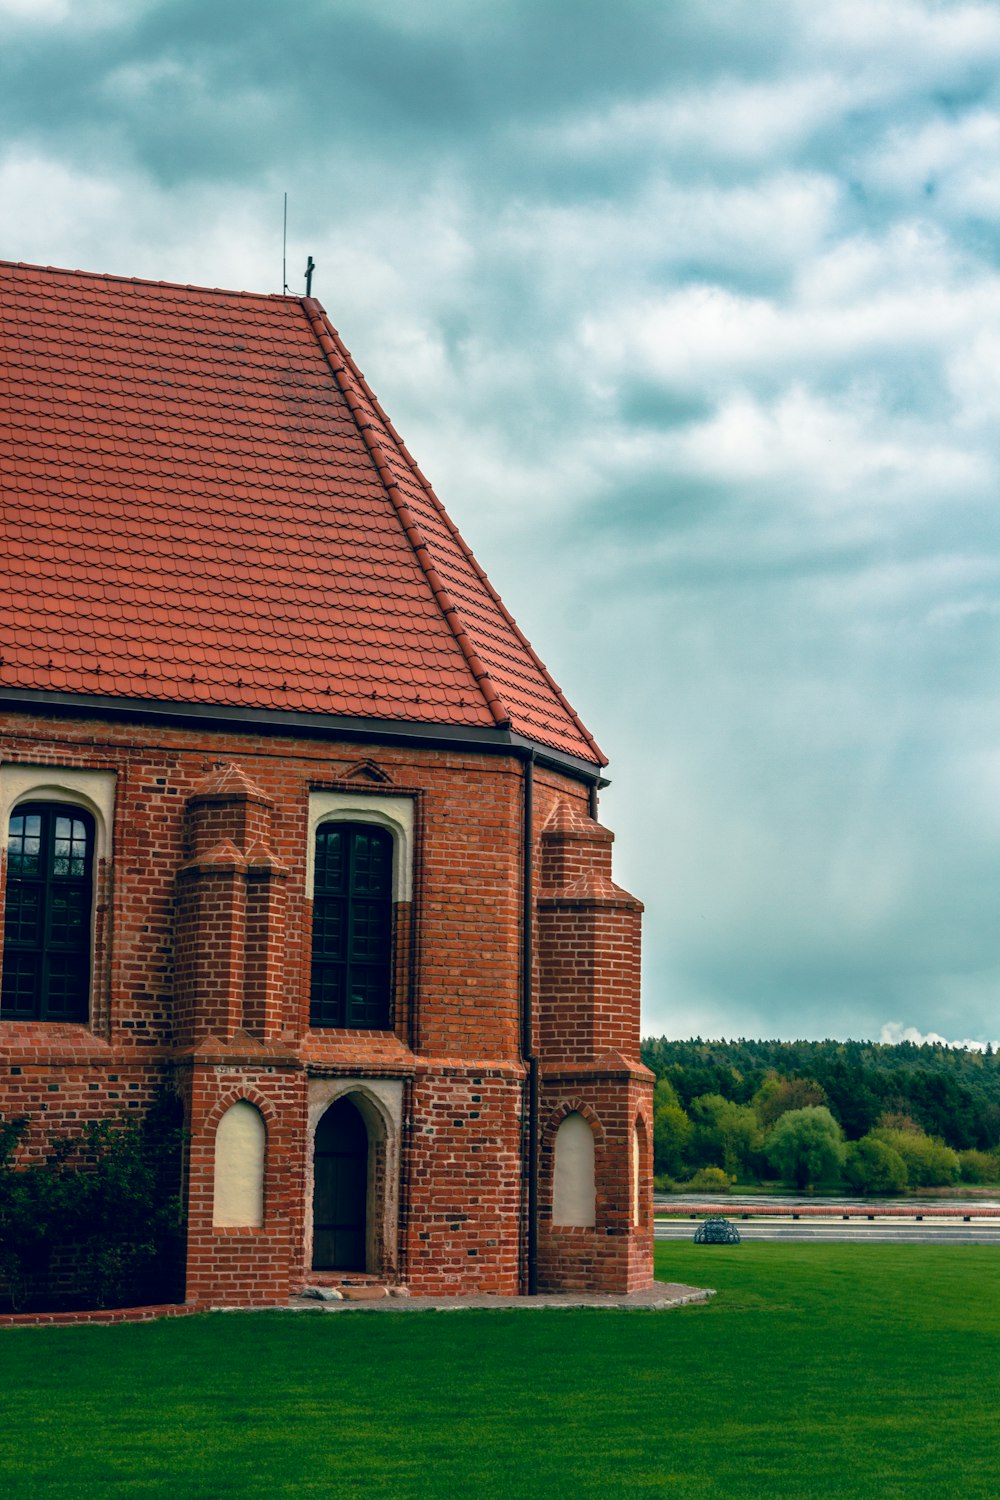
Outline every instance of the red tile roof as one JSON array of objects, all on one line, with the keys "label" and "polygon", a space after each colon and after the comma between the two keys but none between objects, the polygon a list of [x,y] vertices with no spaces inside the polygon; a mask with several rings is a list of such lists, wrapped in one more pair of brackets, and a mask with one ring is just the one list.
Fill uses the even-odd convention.
[{"label": "red tile roof", "polygon": [[0,263],[0,555],[8,606],[0,618],[0,686],[164,702],[319,713],[463,728],[504,728],[599,766],[605,759],[515,624],[386,417],[316,300],[226,292]]}]

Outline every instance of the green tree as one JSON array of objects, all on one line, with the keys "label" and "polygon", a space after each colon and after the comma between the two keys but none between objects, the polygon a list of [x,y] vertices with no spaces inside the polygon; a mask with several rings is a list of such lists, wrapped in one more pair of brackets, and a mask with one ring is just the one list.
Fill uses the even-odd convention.
[{"label": "green tree", "polygon": [[662,1038],[643,1041],[641,1057],[659,1077],[669,1077],[685,1110],[700,1095],[717,1093],[738,1103],[753,1101],[770,1078],[793,1081],[798,1085],[813,1083],[822,1088],[827,1099],[791,1097],[766,1089],[759,1103],[773,1096],[795,1108],[825,1102],[850,1139],[858,1139],[885,1121],[879,1118],[888,1111],[909,1117],[927,1134],[957,1151],[973,1148],[989,1152],[1000,1146],[1000,1052],[959,1049],[942,1046],[845,1041],[706,1040],[698,1037],[681,1042]]},{"label": "green tree", "polygon": [[676,1089],[671,1081],[666,1078],[657,1078],[654,1087],[654,1110],[665,1105],[680,1106],[681,1102]]},{"label": "green tree", "polygon": [[654,1171],[658,1174],[666,1174],[675,1178],[680,1177],[685,1169],[685,1154],[692,1138],[694,1128],[686,1112],[677,1104],[664,1103],[655,1108],[653,1125],[654,1143]]},{"label": "green tree", "polygon": [[844,1170],[844,1175],[849,1185],[862,1194],[897,1193],[904,1191],[909,1180],[906,1165],[899,1152],[883,1141],[869,1135],[848,1146]]},{"label": "green tree", "polygon": [[751,1102],[764,1129],[770,1129],[781,1115],[795,1109],[828,1104],[827,1094],[821,1085],[813,1079],[801,1077],[782,1078],[775,1074],[767,1078],[755,1094]]},{"label": "green tree", "polygon": [[765,1154],[783,1179],[802,1189],[818,1181],[838,1177],[845,1158],[845,1149],[842,1130],[826,1106],[810,1106],[805,1108],[786,1112],[777,1121],[766,1141]]},{"label": "green tree", "polygon": [[905,1162],[911,1188],[948,1185],[958,1181],[960,1166],[958,1154],[938,1139],[930,1137],[920,1130],[906,1129],[892,1129],[880,1125],[870,1134],[896,1150]]},{"label": "green tree", "polygon": [[719,1165],[730,1177],[753,1172],[756,1157],[762,1145],[763,1135],[756,1113],[749,1105],[738,1104],[718,1094],[705,1094],[692,1101],[691,1115],[695,1128],[691,1154],[699,1165]]}]

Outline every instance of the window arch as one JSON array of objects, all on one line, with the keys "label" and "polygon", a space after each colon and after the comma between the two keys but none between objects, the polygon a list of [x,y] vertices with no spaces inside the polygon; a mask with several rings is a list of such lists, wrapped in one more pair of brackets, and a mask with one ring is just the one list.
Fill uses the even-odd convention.
[{"label": "window arch", "polygon": [[310,1022],[312,1027],[390,1028],[392,1004],[393,835],[385,828],[369,822],[335,821],[320,823],[315,838]]},{"label": "window arch", "polygon": [[0,986],[0,1013],[4,1018],[78,1022],[88,1020],[90,986],[95,820],[89,812],[68,802],[35,802],[19,803],[11,813],[8,828],[3,964]]}]

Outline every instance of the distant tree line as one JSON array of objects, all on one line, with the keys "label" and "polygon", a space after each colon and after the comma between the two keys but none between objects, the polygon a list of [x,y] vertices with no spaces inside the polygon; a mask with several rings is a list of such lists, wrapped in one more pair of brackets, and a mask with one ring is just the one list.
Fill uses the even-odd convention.
[{"label": "distant tree line", "polygon": [[657,1077],[654,1125],[655,1170],[663,1181],[685,1181],[697,1188],[724,1187],[735,1181],[778,1179],[803,1188],[818,1182],[842,1182],[860,1192],[889,1192],[964,1182],[989,1183],[1000,1178],[1000,1057],[991,1048],[983,1052],[908,1043],[667,1040],[645,1039],[641,1058]]}]

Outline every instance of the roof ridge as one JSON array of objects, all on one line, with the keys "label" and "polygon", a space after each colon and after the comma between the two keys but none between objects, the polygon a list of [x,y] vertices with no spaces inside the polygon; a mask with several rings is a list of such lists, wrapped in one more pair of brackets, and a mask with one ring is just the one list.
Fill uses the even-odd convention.
[{"label": "roof ridge", "polygon": [[430,481],[423,473],[350,354],[337,335],[337,342],[351,372],[372,404],[409,466],[488,594],[556,697],[601,764],[608,765],[608,760],[515,620],[436,493]]},{"label": "roof ridge", "polygon": [[[457,606],[445,587],[414,516],[406,503],[387,457],[368,423],[361,420],[364,414],[352,384],[356,381],[384,421],[382,410],[318,300],[310,297],[300,299],[300,304],[341,391],[411,547],[432,591],[436,602],[459,647],[479,691],[497,727],[510,728],[512,717],[475,647]],[[339,356],[340,364],[331,355]]]},{"label": "roof ridge", "polygon": [[301,298],[281,293],[268,293],[238,290],[146,278],[128,277],[115,273],[90,271],[15,261],[0,258],[0,269],[6,268],[62,276],[80,277],[106,282],[113,282],[143,287],[151,287],[232,298],[250,298],[271,303],[291,304],[301,302]]}]

